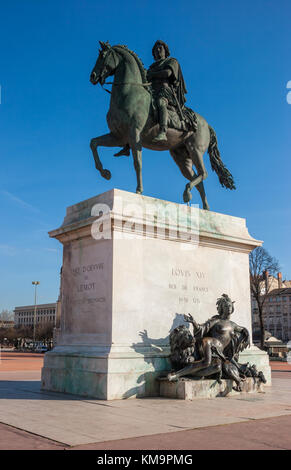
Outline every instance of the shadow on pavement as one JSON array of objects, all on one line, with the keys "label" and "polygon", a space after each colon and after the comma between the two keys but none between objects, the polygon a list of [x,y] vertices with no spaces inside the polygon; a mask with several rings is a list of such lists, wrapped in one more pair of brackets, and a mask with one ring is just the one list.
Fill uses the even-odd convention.
[{"label": "shadow on pavement", "polygon": [[39,400],[50,400],[83,401],[89,398],[55,392],[43,391],[41,389],[41,381],[12,381],[2,380],[0,383],[0,400],[2,399]]}]

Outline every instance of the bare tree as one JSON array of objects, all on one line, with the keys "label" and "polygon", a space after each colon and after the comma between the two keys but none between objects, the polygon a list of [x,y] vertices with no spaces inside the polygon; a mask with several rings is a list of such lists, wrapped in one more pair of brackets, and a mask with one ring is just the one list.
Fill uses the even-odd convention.
[{"label": "bare tree", "polygon": [[268,275],[274,276],[280,269],[277,259],[271,256],[265,248],[261,247],[257,247],[251,252],[249,257],[250,273],[250,283],[251,293],[256,301],[257,302],[260,325],[261,347],[263,350],[265,338],[265,329],[263,311],[264,304],[271,287],[271,283],[268,282]]},{"label": "bare tree", "polygon": [[0,327],[0,344],[12,345],[15,344],[15,340],[17,339],[16,335],[16,331],[14,328],[8,327],[9,328]]},{"label": "bare tree", "polygon": [[2,310],[0,313],[0,323],[2,327],[4,323],[8,321],[12,321],[14,316],[13,312],[8,310]]},{"label": "bare tree", "polygon": [[36,332],[36,336],[37,340],[41,341],[45,344],[48,345],[52,342],[53,338],[53,334],[54,324],[52,323],[46,323],[48,324],[39,325]]}]

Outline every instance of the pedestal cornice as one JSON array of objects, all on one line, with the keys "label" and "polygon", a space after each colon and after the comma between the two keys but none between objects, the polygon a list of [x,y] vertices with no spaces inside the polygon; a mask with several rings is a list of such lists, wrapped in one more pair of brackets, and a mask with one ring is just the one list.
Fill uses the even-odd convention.
[{"label": "pedestal cornice", "polygon": [[[262,242],[251,237],[246,226],[246,219],[203,210],[198,208],[138,195],[116,189],[107,192],[67,208],[67,212],[62,227],[49,232],[50,237],[57,238],[62,244],[81,238],[92,237],[92,225],[104,223],[108,228],[107,238],[116,239],[128,238],[135,236],[139,238],[162,239],[180,243],[188,243],[196,245],[226,249],[248,253],[256,247],[261,246]],[[101,216],[95,216],[96,212]]]}]

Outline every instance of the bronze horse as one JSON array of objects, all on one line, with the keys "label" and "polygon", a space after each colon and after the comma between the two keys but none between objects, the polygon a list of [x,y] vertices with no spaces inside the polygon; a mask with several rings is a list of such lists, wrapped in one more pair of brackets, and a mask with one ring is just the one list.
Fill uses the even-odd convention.
[{"label": "bronze horse", "polygon": [[[137,55],[125,46],[117,45],[112,47],[107,43],[100,42],[101,47],[98,58],[90,77],[91,83],[95,85],[99,83],[103,86],[107,77],[114,75],[109,112],[107,114],[107,121],[110,133],[92,139],[90,144],[93,154],[96,168],[105,179],[109,180],[111,176],[110,170],[104,169],[98,154],[98,147],[122,147],[128,143],[132,152],[137,179],[137,185],[136,192],[141,195],[143,191],[142,174],[142,147],[159,151],[168,150],[185,178],[189,180],[185,188],[183,195],[184,202],[189,203],[192,197],[191,191],[195,186],[200,194],[204,209],[209,210],[203,183],[207,176],[207,172],[202,158],[207,149],[212,168],[217,174],[221,185],[230,189],[235,189],[233,178],[221,160],[215,132],[202,116],[196,113],[197,119],[197,129],[188,132],[171,128],[167,129],[167,142],[153,143],[153,139],[159,133],[159,126],[152,111],[152,98],[146,76],[146,71]],[[194,164],[197,174],[193,169]]]}]

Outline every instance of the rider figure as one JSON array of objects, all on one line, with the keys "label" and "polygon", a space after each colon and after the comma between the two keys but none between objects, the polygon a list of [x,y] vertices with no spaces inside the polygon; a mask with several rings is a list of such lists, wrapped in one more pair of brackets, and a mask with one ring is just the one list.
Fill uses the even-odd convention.
[{"label": "rider figure", "polygon": [[[167,142],[166,134],[168,125],[168,107],[176,110],[181,120],[184,121],[183,113],[184,109],[186,89],[185,84],[179,63],[175,58],[171,58],[168,46],[165,42],[158,40],[153,47],[152,52],[155,62],[149,68],[147,78],[152,84],[152,91],[154,99],[158,109],[159,121],[160,130],[158,134],[153,140],[154,143]],[[124,155],[129,156],[130,152],[130,148],[128,144],[114,156],[119,156]]]},{"label": "rider figure", "polygon": [[153,47],[152,52],[155,61],[149,68],[147,76],[148,80],[152,82],[152,89],[155,102],[158,108],[160,129],[158,134],[152,141],[158,143],[167,141],[166,135],[168,122],[168,107],[173,108],[177,111],[181,120],[183,120],[183,112],[182,110],[186,101],[185,94],[187,93],[181,69],[177,60],[170,57],[170,52],[166,43],[160,40],[157,40]]}]

